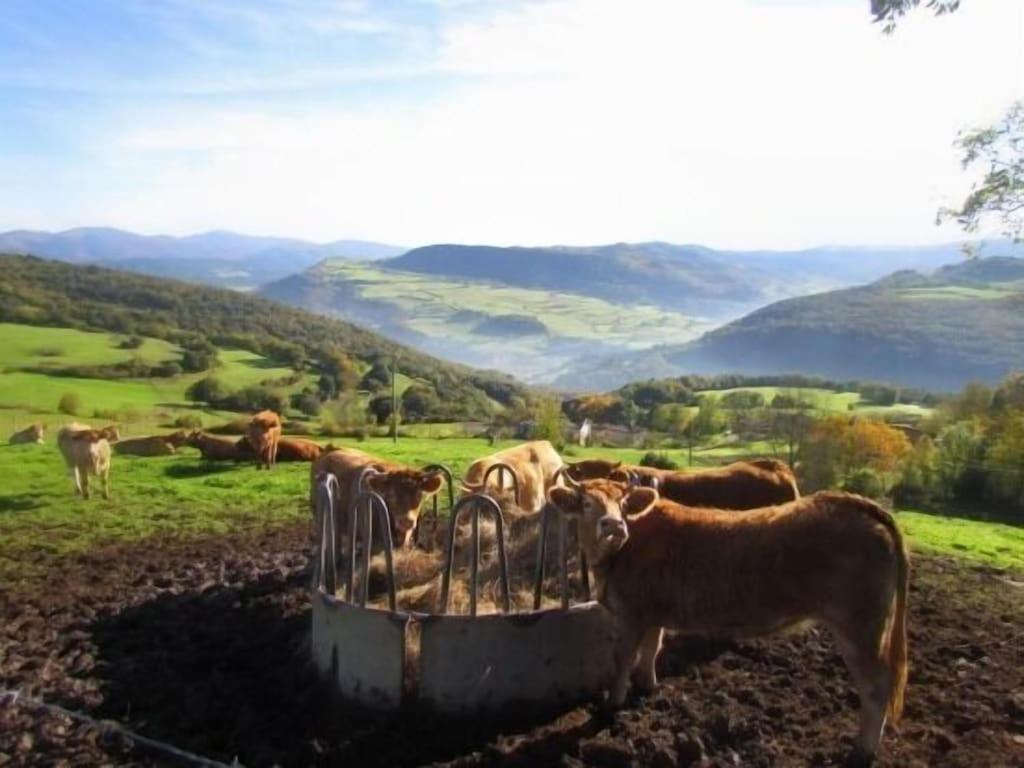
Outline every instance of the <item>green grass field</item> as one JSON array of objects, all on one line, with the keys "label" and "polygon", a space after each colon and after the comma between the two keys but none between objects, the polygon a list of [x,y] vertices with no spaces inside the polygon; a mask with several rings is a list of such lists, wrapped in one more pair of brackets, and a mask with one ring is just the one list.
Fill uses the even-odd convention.
[{"label": "green grass field", "polygon": [[[180,358],[180,348],[158,339],[146,339],[138,350],[124,350],[117,346],[123,336],[66,329],[0,324],[0,429],[14,430],[34,421],[54,426],[76,418],[83,420],[95,419],[97,411],[116,413],[127,429],[126,434],[137,434],[167,423],[177,414],[198,410],[187,398],[186,391],[191,384],[207,375],[214,375],[232,390],[290,376],[293,371],[246,350],[218,350],[218,366],[211,371],[165,378],[141,379],[103,379],[70,377],[28,372],[21,369],[73,365],[107,365],[128,360],[137,352],[149,363]],[[65,393],[77,393],[83,405],[77,418],[59,413],[56,406]],[[231,414],[210,410],[200,410],[208,423],[229,419]],[[298,384],[279,388],[286,393],[301,389],[311,378],[307,375]]]},{"label": "green grass field", "polygon": [[[6,479],[0,489],[0,578],[30,578],[56,558],[115,541],[133,541],[161,532],[184,536],[223,532],[247,526],[271,526],[308,518],[308,464],[281,464],[270,472],[258,472],[252,464],[203,465],[195,451],[185,448],[179,455],[159,458],[114,457],[111,501],[96,496],[88,502],[77,498],[52,438],[46,445],[0,446],[0,477]],[[898,519],[913,548],[1024,571],[1024,528],[909,512],[899,512]],[[474,459],[515,443],[505,440],[492,447],[483,439],[401,439],[396,447],[389,439],[371,438],[363,442],[341,441],[356,448],[416,466],[437,462],[447,464],[459,478]],[[636,463],[644,451],[594,448],[566,451],[567,460],[588,456],[602,456]],[[726,463],[763,446],[741,446],[695,457],[699,466]],[[667,452],[685,466],[685,450]]]},{"label": "green grass field", "polygon": [[953,301],[976,300],[994,300],[1004,298],[1020,292],[1020,288],[1007,287],[1005,284],[1001,286],[941,286],[903,289],[897,293],[901,296],[913,300],[940,300]]},{"label": "green grass field", "polygon": [[708,395],[720,398],[729,393],[739,391],[760,393],[769,405],[777,394],[786,394],[796,391],[804,397],[814,410],[826,412],[845,412],[854,411],[859,414],[880,418],[902,415],[910,417],[921,418],[930,414],[933,409],[913,404],[896,404],[889,406],[879,406],[863,401],[860,394],[856,392],[838,392],[817,388],[794,388],[765,386],[767,387],[745,387],[722,390],[707,390],[697,393],[701,395]]},{"label": "green grass field", "polygon": [[110,365],[131,360],[137,357],[149,364],[178,360],[181,350],[175,345],[163,340],[149,338],[137,349],[123,349],[118,346],[126,337],[113,334],[95,333],[75,330],[39,327],[6,323],[0,323],[0,370],[10,368],[41,367],[55,368],[74,365]]},{"label": "green grass field", "polygon": [[477,321],[459,319],[459,312],[478,313],[483,316],[527,315],[541,321],[553,335],[577,339],[605,341],[630,347],[641,348],[660,343],[680,342],[696,336],[702,329],[693,319],[651,306],[631,306],[628,312],[603,300],[549,291],[505,287],[480,282],[379,269],[367,264],[333,260],[322,267],[322,272],[356,283],[363,298],[391,303],[411,317],[410,328],[428,335],[470,334]]}]

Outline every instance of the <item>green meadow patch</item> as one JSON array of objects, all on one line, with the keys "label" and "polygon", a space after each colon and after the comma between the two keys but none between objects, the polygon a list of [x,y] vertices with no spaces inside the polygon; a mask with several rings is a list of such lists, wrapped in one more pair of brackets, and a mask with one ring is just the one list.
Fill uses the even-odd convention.
[{"label": "green meadow patch", "polygon": [[[206,464],[193,449],[184,448],[177,456],[150,458],[114,456],[111,479],[112,497],[109,501],[98,495],[87,501],[77,498],[52,436],[46,445],[0,446],[0,571],[0,579],[29,577],[57,559],[111,542],[138,540],[158,533],[186,537],[224,533],[253,526],[277,526],[308,519],[309,464],[280,464],[270,472],[258,471],[253,464]],[[1024,528],[906,511],[896,516],[914,550],[933,551],[976,562],[1024,571]],[[458,479],[474,459],[516,443],[502,440],[492,447],[482,439],[400,439],[397,445],[382,437],[361,441],[343,441],[346,445],[415,466],[437,463],[447,464]],[[767,454],[762,445],[739,445],[695,452],[695,465],[712,466],[747,456]],[[637,463],[646,451],[640,449],[566,448],[567,460],[597,456]],[[685,449],[659,451],[686,467]]]}]

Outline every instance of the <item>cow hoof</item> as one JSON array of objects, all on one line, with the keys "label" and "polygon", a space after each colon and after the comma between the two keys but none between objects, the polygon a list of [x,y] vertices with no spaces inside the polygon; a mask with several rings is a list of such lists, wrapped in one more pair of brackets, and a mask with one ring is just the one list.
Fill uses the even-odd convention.
[{"label": "cow hoof", "polygon": [[875,759],[874,755],[867,752],[862,748],[858,746],[854,746],[847,755],[843,764],[845,768],[870,768],[874,763]]}]

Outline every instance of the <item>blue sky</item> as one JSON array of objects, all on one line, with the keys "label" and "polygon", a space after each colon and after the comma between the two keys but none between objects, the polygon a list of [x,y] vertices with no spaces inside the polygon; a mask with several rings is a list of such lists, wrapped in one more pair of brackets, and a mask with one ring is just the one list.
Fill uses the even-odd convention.
[{"label": "blue sky", "polygon": [[1024,92],[1024,4],[1016,0],[974,0],[948,19],[917,14],[889,38],[869,23],[868,0],[635,0],[552,0],[545,2],[298,0],[6,0],[0,26],[0,229],[101,225],[176,234],[219,228],[324,240],[351,237],[414,245],[428,242],[577,243],[657,239],[737,247],[786,247],[824,243],[921,242],[957,238],[957,231],[933,226],[935,208],[954,201],[969,185],[951,146],[957,130],[990,121]]}]

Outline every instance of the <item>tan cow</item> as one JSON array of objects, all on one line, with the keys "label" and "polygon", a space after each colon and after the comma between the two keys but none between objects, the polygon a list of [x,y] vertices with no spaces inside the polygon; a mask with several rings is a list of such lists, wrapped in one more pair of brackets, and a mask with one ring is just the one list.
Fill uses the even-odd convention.
[{"label": "tan cow", "polygon": [[[484,477],[490,467],[500,463],[508,464],[515,472],[518,488],[517,506],[524,512],[539,512],[544,505],[547,492],[555,483],[560,470],[563,466],[563,460],[548,440],[529,442],[509,448],[476,460],[470,466],[462,482],[462,491],[470,493],[484,491]],[[511,481],[506,474],[496,469],[487,480],[489,486],[511,489]]]},{"label": "tan cow", "polygon": [[[198,448],[204,461],[237,461],[253,457],[251,450],[241,451],[239,446],[246,438],[234,439],[213,436],[199,431],[193,431],[186,439],[185,444],[191,447]],[[244,443],[248,450],[248,442]]]},{"label": "tan cow", "polygon": [[183,430],[172,434],[128,439],[120,441],[114,445],[114,453],[121,455],[133,455],[147,457],[169,455],[175,454],[179,446],[185,443],[187,438]]},{"label": "tan cow", "polygon": [[72,423],[59,430],[57,440],[58,446],[74,480],[76,493],[86,499],[90,498],[89,475],[95,475],[101,479],[104,499],[109,499],[109,475],[111,463],[111,452],[110,443],[119,440],[119,434],[116,426],[108,426],[101,429],[95,429],[83,424]]},{"label": "tan cow", "polygon": [[887,715],[895,722],[901,714],[907,671],[906,611],[909,565],[903,539],[891,515],[870,500],[844,493],[822,492],[784,505],[742,512],[685,507],[659,497],[657,490],[604,480],[590,480],[571,488],[556,487],[549,492],[552,503],[568,515],[579,517],[581,542],[595,573],[599,600],[615,617],[619,632],[616,650],[616,672],[609,703],[623,704],[631,674],[642,689],[656,686],[655,664],[664,628],[703,635],[745,637],[767,636],[811,622],[829,628],[861,694],[859,756],[869,758],[875,754]]},{"label": "tan cow", "polygon": [[324,450],[319,444],[311,440],[299,438],[282,437],[278,440],[276,461],[314,461],[321,456]]},{"label": "tan cow", "polygon": [[269,410],[264,410],[254,415],[249,423],[246,436],[248,441],[256,455],[258,469],[264,467],[269,470],[276,462],[279,441],[281,436],[281,421],[277,413]]},{"label": "tan cow", "polygon": [[443,485],[444,478],[441,472],[427,472],[407,467],[351,448],[342,448],[322,455],[311,467],[311,506],[315,501],[317,483],[322,473],[331,473],[337,478],[340,492],[335,502],[341,524],[340,537],[348,531],[348,514],[357,494],[359,479],[368,467],[379,473],[367,477],[366,488],[380,494],[387,505],[391,516],[393,546],[397,548],[410,544],[423,500],[437,493]]},{"label": "tan cow", "polygon": [[656,486],[661,496],[685,505],[735,510],[752,509],[795,500],[800,496],[795,476],[785,463],[774,459],[761,459],[737,462],[720,468],[691,472],[682,472],[629,465],[601,459],[588,459],[568,465],[567,474],[575,481],[605,478],[621,482],[628,481],[630,474],[635,475],[642,485]]},{"label": "tan cow", "polygon": [[36,423],[12,434],[9,439],[9,444],[43,443],[45,434],[45,425],[41,423]]}]

